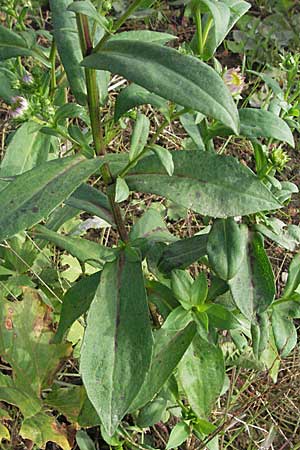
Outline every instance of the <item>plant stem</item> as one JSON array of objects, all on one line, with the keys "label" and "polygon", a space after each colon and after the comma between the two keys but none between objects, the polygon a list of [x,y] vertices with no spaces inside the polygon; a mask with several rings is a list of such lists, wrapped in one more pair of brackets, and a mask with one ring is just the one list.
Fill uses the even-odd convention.
[{"label": "plant stem", "polygon": [[[93,69],[85,69],[87,92],[89,112],[90,113],[92,133],[97,155],[105,155],[105,148],[103,140],[103,133],[101,124],[99,94],[96,76],[96,71]],[[111,208],[118,231],[121,238],[124,242],[128,242],[128,236],[119,205],[115,201],[115,188],[111,186],[115,183],[107,163],[102,166],[101,171],[104,183],[108,188],[108,196]],[[77,14],[76,16],[79,35],[83,56],[89,55],[93,50],[92,41],[90,35],[87,17],[81,14]]]},{"label": "plant stem", "polygon": [[[85,71],[87,91],[88,103],[89,111],[90,115],[93,138],[97,155],[105,155],[105,149],[103,141],[103,133],[101,124],[99,95],[96,77],[96,70],[86,68]],[[89,31],[88,17],[81,14],[77,14],[77,23],[83,57],[88,55],[93,51],[93,47]]]},{"label": "plant stem", "polygon": [[[144,0],[135,0],[131,5],[124,13],[115,23],[113,28],[113,32],[116,32],[130,16],[138,7],[142,2]],[[95,52],[99,51],[106,42],[110,36],[111,35],[107,32],[104,36],[95,47],[93,51],[94,52]]]},{"label": "plant stem", "polygon": [[202,51],[204,50],[208,36],[210,30],[213,22],[213,20],[211,16],[207,21],[207,22],[204,29],[202,37],[202,44],[203,46]]},{"label": "plant stem", "polygon": [[202,31],[202,20],[200,7],[198,6],[195,11],[195,20],[196,24],[197,38],[198,50],[199,56],[202,56],[203,52],[203,48]]},{"label": "plant stem", "polygon": [[55,67],[56,59],[56,44],[54,38],[53,38],[51,46],[50,55],[49,57],[51,65],[51,70],[50,89],[50,97],[53,97],[55,91],[56,85],[57,87],[56,80],[56,65]]}]

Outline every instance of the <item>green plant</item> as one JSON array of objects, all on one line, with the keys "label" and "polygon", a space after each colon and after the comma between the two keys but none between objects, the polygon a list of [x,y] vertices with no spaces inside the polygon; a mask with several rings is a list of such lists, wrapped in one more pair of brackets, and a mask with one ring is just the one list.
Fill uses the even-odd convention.
[{"label": "green plant", "polygon": [[[71,448],[64,432],[47,412],[50,407],[66,416],[70,423],[85,427],[100,425],[102,437],[109,445],[122,448],[122,443],[135,444],[121,420],[130,412],[138,430],[167,419],[172,411],[181,419],[172,432],[166,448],[177,447],[193,433],[201,442],[201,446],[216,446],[223,423],[213,424],[208,421],[214,403],[226,387],[224,348],[229,339],[239,356],[229,364],[238,364],[243,351],[250,364],[268,368],[276,379],[278,355],[286,356],[297,343],[293,319],[299,317],[299,256],[292,261],[286,287],[281,297],[275,301],[275,283],[271,265],[264,247],[263,234],[289,249],[299,244],[299,227],[290,225],[284,236],[268,229],[270,223],[282,229],[271,214],[286,204],[297,188],[294,184],[281,182],[275,177],[282,154],[265,154],[264,145],[269,139],[294,145],[293,134],[284,119],[266,109],[238,108],[220,74],[202,60],[210,59],[236,21],[250,7],[245,1],[190,2],[198,30],[191,47],[194,57],[164,45],[175,36],[145,30],[120,32],[120,28],[144,2],[134,0],[115,21],[104,2],[53,0],[51,4],[53,39],[47,34],[50,48],[40,44],[33,29],[19,31],[12,20],[11,29],[0,27],[1,74],[10,74],[11,82],[3,86],[4,99],[11,104],[12,117],[22,123],[10,140],[0,170],[0,200],[2,207],[0,222],[1,259],[0,276],[9,294],[1,309],[3,327],[0,332],[0,352],[13,376],[1,375],[0,399],[19,408],[23,416],[20,434],[42,448],[48,440],[56,442],[65,449]],[[151,207],[129,228],[121,202],[128,201],[131,191],[162,196],[200,215],[207,226],[192,237],[181,240],[171,234],[159,212]],[[83,385],[52,384],[62,362],[70,353],[70,344],[64,342],[71,325],[88,314],[80,354],[80,369]],[[63,226],[75,225],[75,218],[82,211],[98,217],[115,230],[117,237],[110,245],[62,233]],[[234,158],[215,152],[215,141],[218,136],[237,136],[250,141],[254,151],[257,175]],[[71,280],[52,271],[42,256],[48,241],[65,250],[79,261],[80,277]],[[190,136],[193,145],[185,150],[171,151],[159,144],[159,138],[165,127],[179,118]],[[131,82],[117,97],[112,118],[108,93],[110,73],[118,74]],[[121,135],[129,114],[134,118],[128,154],[109,144]],[[160,110],[164,120],[157,128],[146,114],[128,112],[146,103]],[[197,260],[203,265],[194,279],[186,269]],[[60,315],[57,332],[53,334],[54,313]],[[35,63],[34,80],[23,79]],[[79,432],[77,441],[89,442],[87,436]],[[226,12],[226,26],[219,20],[220,12]],[[26,286],[23,301],[17,301],[22,294],[21,286]],[[35,275],[34,283],[28,276],[28,269]],[[83,336],[80,328],[75,344]],[[72,268],[77,260],[68,260]]]}]

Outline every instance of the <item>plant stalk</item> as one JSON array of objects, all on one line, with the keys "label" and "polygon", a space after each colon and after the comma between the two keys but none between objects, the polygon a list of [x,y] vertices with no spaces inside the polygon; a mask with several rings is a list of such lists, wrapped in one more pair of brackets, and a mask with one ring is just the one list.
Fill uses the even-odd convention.
[{"label": "plant stalk", "polygon": [[[89,112],[90,114],[93,138],[97,155],[105,156],[105,148],[103,140],[103,134],[100,115],[100,109],[99,94],[96,76],[96,71],[93,69],[85,69],[87,92]],[[101,168],[101,174],[104,182],[108,189],[108,196],[111,208],[118,231],[121,238],[124,242],[128,242],[128,234],[124,223],[119,205],[115,201],[115,189],[110,187],[115,183],[107,163],[105,163]],[[93,45],[90,35],[87,17],[81,14],[77,14],[76,16],[79,35],[83,56],[89,55],[93,50]]]},{"label": "plant stalk", "polygon": [[[144,0],[135,0],[131,5],[124,13],[116,22],[114,25],[113,30],[114,34],[121,27],[130,16],[139,6],[142,2]],[[107,33],[104,36],[95,47],[93,51],[94,52],[95,52],[99,51],[109,38],[111,34]]]}]

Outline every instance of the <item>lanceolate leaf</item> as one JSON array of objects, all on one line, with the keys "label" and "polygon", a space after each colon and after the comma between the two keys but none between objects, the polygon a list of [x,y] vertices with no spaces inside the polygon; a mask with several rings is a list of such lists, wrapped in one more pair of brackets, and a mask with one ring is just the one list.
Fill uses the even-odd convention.
[{"label": "lanceolate leaf", "polygon": [[126,413],[141,387],[151,362],[152,346],[152,336],[141,264],[138,260],[134,261],[128,258],[127,254],[122,252],[117,260],[106,264],[102,273],[100,283],[89,311],[81,358],[81,372],[87,393],[99,416],[105,429],[110,436],[114,433],[120,421]]},{"label": "lanceolate leaf", "polygon": [[[1,164],[0,171],[0,177],[9,177],[21,174],[47,161],[51,137],[48,135],[43,134],[38,131],[42,127],[33,121],[26,122],[17,130],[6,149],[4,158]],[[0,180],[0,190],[7,186],[7,182]]]},{"label": "lanceolate leaf", "polygon": [[90,276],[83,278],[71,287],[64,296],[58,327],[54,338],[52,342],[57,343],[61,342],[66,332],[77,319],[85,313],[87,312],[93,299],[100,280],[100,271]]},{"label": "lanceolate leaf", "polygon": [[276,346],[282,357],[287,357],[292,350],[297,344],[297,331],[292,319],[286,317],[278,311],[274,310],[272,316],[272,327]]},{"label": "lanceolate leaf", "polygon": [[116,100],[115,107],[114,120],[116,121],[125,113],[131,109],[137,106],[146,104],[150,104],[155,107],[159,109],[160,108],[167,109],[167,101],[161,97],[152,93],[140,86],[136,84],[132,83],[121,91]]},{"label": "lanceolate leaf", "polygon": [[72,3],[72,0],[50,0],[50,4],[52,15],[52,20],[54,28],[54,37],[62,63],[66,72],[71,89],[79,104],[86,104],[86,95],[84,70],[80,67],[79,63],[82,57],[76,23],[76,19],[73,12],[67,10],[68,6]]},{"label": "lanceolate leaf", "polygon": [[243,259],[245,250],[245,245],[243,241],[245,238],[245,234],[240,229],[239,225],[235,222],[234,218],[230,218],[226,219],[216,219],[208,236],[207,251],[210,263],[215,273],[223,280],[230,280],[236,274],[239,269]]},{"label": "lanceolate leaf", "polygon": [[35,236],[42,239],[45,239],[66,250],[81,261],[101,269],[107,261],[111,261],[115,259],[115,253],[113,249],[104,246],[97,243],[83,238],[66,236],[62,235],[42,226],[37,226],[34,231]]},{"label": "lanceolate leaf", "polygon": [[183,358],[178,368],[180,381],[187,396],[190,405],[199,418],[205,418],[210,414],[212,406],[221,392],[224,383],[225,371],[224,361],[222,351],[220,348],[204,340],[197,336]]},{"label": "lanceolate leaf", "polygon": [[82,64],[87,67],[110,71],[119,74],[164,98],[217,119],[236,132],[238,131],[239,121],[236,107],[228,90],[219,76],[214,70],[194,57],[184,55],[173,49],[149,43],[127,40],[112,40],[105,45],[102,50],[85,58]]},{"label": "lanceolate leaf", "polygon": [[133,30],[131,31],[127,31],[115,34],[116,35],[111,36],[110,40],[131,40],[147,42],[155,44],[162,45],[172,40],[177,39],[176,35],[172,35],[167,33],[151,31],[152,30]]},{"label": "lanceolate leaf", "polygon": [[288,274],[288,278],[283,294],[283,298],[287,298],[292,295],[295,290],[299,287],[300,283],[300,254],[296,254],[293,259],[289,267]]},{"label": "lanceolate leaf", "polygon": [[[164,196],[180,205],[193,210],[201,214],[220,218],[254,213],[260,211],[277,209],[281,206],[273,195],[250,169],[238,163],[237,159],[208,152],[201,152],[193,150],[172,152],[174,167],[174,172],[172,178],[167,174],[156,156],[149,156],[140,161],[126,176],[127,183],[131,191],[139,191],[147,193],[153,193]],[[109,158],[111,170],[118,172],[122,167],[124,159],[118,155]]]},{"label": "lanceolate leaf", "polygon": [[287,142],[294,148],[294,140],[293,135],[289,127],[285,121],[271,112],[262,109],[244,108],[239,111],[239,113],[241,124],[241,134],[250,138],[265,137],[273,138],[277,140]]},{"label": "lanceolate leaf", "polygon": [[274,276],[272,270],[271,265],[264,249],[263,242],[261,235],[257,233],[249,233],[246,243],[245,255],[239,270],[235,276],[229,282],[230,289],[233,299],[240,310],[248,319],[252,320],[255,314],[264,312],[273,301],[275,294],[275,289]]},{"label": "lanceolate leaf", "polygon": [[207,251],[207,235],[203,234],[205,235],[194,236],[191,238],[184,239],[179,241],[175,243],[170,244],[163,253],[159,262],[159,270],[165,273],[171,272],[174,269],[183,269],[187,267],[202,257],[206,255]]},{"label": "lanceolate leaf", "polygon": [[4,60],[10,58],[20,56],[31,56],[33,53],[25,39],[23,37],[16,33],[3,26],[0,26],[0,60]]},{"label": "lanceolate leaf", "polygon": [[57,159],[43,164],[19,176],[0,192],[0,202],[2,210],[0,221],[0,241],[7,239],[17,233],[37,223],[44,218],[56,207],[61,203],[84,181],[103,164],[97,159],[87,160],[81,157],[68,157],[61,159]]},{"label": "lanceolate leaf", "polygon": [[130,411],[134,411],[140,408],[153,399],[153,398],[161,389],[173,372],[190,344],[196,333],[196,327],[194,323],[190,323],[183,329],[175,332],[162,328],[156,332],[155,338],[154,351],[150,369],[145,379],[141,389],[130,407]]},{"label": "lanceolate leaf", "polygon": [[93,187],[88,184],[83,184],[64,202],[68,205],[78,209],[89,213],[97,216],[103,219],[110,224],[114,224],[113,214],[111,213],[109,201],[106,195],[99,190]]}]

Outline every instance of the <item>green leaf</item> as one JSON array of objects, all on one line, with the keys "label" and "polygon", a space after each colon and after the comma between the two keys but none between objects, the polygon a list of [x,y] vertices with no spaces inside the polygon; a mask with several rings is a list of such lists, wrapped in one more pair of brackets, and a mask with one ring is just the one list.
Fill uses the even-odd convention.
[{"label": "green leaf", "polygon": [[219,2],[208,0],[200,0],[200,3],[203,9],[203,13],[209,11],[213,19],[213,25],[209,33],[204,49],[204,55],[205,59],[211,58],[217,48],[222,42],[226,36],[229,31],[230,10],[228,6],[223,2]]},{"label": "green leaf", "polygon": [[67,433],[63,426],[58,424],[52,416],[48,416],[47,414],[41,412],[29,418],[28,418],[23,421],[20,431],[20,435],[25,439],[32,441],[36,446],[40,447],[44,447],[47,442],[54,442],[60,446],[65,450],[71,450],[71,447],[68,441],[67,437]]},{"label": "green leaf", "polygon": [[89,213],[97,216],[103,219],[110,224],[114,225],[114,221],[110,206],[109,201],[106,195],[99,190],[87,184],[82,184],[79,188],[75,190],[72,194],[65,202],[68,205],[78,209]]},{"label": "green leaf", "polygon": [[208,291],[208,285],[206,275],[204,272],[200,272],[193,284],[191,290],[191,302],[193,306],[198,306],[204,303],[205,303],[207,297]]},{"label": "green leaf", "polygon": [[207,418],[209,415],[214,404],[221,392],[224,384],[225,370],[223,355],[221,349],[197,336],[187,351],[178,367],[179,378],[190,405],[199,418]]},{"label": "green leaf", "polygon": [[20,35],[5,27],[0,24],[0,60],[4,60],[10,58],[20,56],[29,56],[33,55],[33,51],[31,49],[28,45],[27,41]]},{"label": "green leaf", "polygon": [[131,109],[137,106],[146,104],[150,104],[158,109],[167,110],[168,106],[167,101],[161,97],[150,92],[146,89],[136,84],[132,83],[121,91],[116,100],[115,106],[114,119],[116,123],[122,115]]},{"label": "green leaf", "polygon": [[287,357],[297,344],[297,331],[292,319],[283,316],[280,311],[274,310],[272,316],[272,328],[275,342],[277,349],[281,356],[283,358]]},{"label": "green leaf", "polygon": [[283,298],[287,298],[292,295],[295,290],[297,289],[300,284],[300,254],[296,254],[290,264],[288,271],[288,277],[286,285],[284,289],[283,296]]},{"label": "green leaf", "polygon": [[266,349],[269,341],[269,334],[270,326],[268,314],[265,310],[265,312],[261,314],[257,314],[256,318],[251,324],[251,331],[252,345],[254,356],[258,359],[260,359],[264,350]]},{"label": "green leaf", "polygon": [[250,233],[244,227],[244,232],[249,235],[245,241],[245,255],[239,270],[235,276],[229,282],[230,290],[235,303],[242,313],[251,321],[255,314],[264,312],[273,301],[275,296],[275,288],[274,277],[271,265],[263,245],[263,240],[260,234],[256,233]]},{"label": "green leaf", "polygon": [[81,14],[85,15],[91,18],[101,26],[104,30],[108,31],[108,27],[109,23],[107,19],[99,13],[91,1],[87,0],[78,0],[80,1],[75,1],[68,6],[67,10],[70,11]]},{"label": "green leaf", "polygon": [[0,192],[0,201],[2,208],[2,212],[0,220],[0,242],[37,223],[44,218],[61,203],[84,181],[103,164],[97,159],[87,160],[81,157],[74,156],[50,161],[45,163],[19,176]]},{"label": "green leaf", "polygon": [[150,241],[161,242],[172,242],[178,239],[170,233],[166,225],[159,212],[153,208],[149,208],[138,220],[133,226],[131,230],[130,235],[131,240],[142,238],[149,239]]},{"label": "green leaf", "polygon": [[77,237],[65,236],[50,230],[43,226],[40,225],[35,227],[34,234],[37,238],[45,239],[51,242],[67,251],[84,263],[87,263],[97,268],[102,268],[107,261],[111,261],[115,259],[116,255],[114,250],[110,248],[89,240]]},{"label": "green leaf", "polygon": [[82,430],[78,430],[76,434],[76,442],[80,450],[96,450],[95,445],[93,441],[89,436],[86,431]]},{"label": "green leaf", "polygon": [[53,32],[59,55],[67,75],[68,80],[72,91],[78,103],[82,105],[86,104],[86,92],[84,70],[80,67],[79,63],[82,58],[82,56],[77,29],[75,16],[72,12],[67,10],[68,6],[72,3],[72,0],[50,0],[50,6],[52,14]]},{"label": "green leaf", "polygon": [[172,40],[178,39],[177,36],[166,33],[147,30],[130,30],[132,31],[127,31],[116,34],[110,37],[110,41],[115,40],[117,41],[122,40],[126,40],[124,41],[131,40],[138,41],[147,42],[155,44],[162,45]]},{"label": "green leaf", "polygon": [[[261,211],[277,209],[282,207],[273,195],[252,171],[238,162],[233,158],[212,153],[189,150],[172,152],[174,167],[174,174],[170,178],[156,156],[145,157],[127,174],[125,179],[131,191],[137,191],[164,196],[180,205],[193,210],[201,214],[222,218],[230,216],[245,215]],[[122,158],[110,157],[110,168],[120,170]]]},{"label": "green leaf", "polygon": [[185,113],[187,114],[182,114],[179,119],[183,127],[193,141],[197,148],[198,149],[205,150],[205,146],[202,138],[201,131],[199,126],[196,122],[196,118],[195,114],[191,113]]},{"label": "green leaf", "polygon": [[220,278],[226,281],[229,280],[235,276],[239,269],[245,254],[245,234],[240,229],[239,225],[235,222],[234,218],[229,218],[225,219],[216,219],[213,224],[208,237],[207,248],[207,252],[211,266],[211,267],[218,276]]},{"label": "green leaf", "polygon": [[[50,140],[51,140],[50,136],[40,133],[41,126],[32,121],[29,121],[22,124],[15,133],[6,149],[4,158],[3,158],[0,169],[0,177],[9,177],[21,174],[47,161],[51,143]],[[0,190],[7,186],[8,183],[0,180]]]},{"label": "green leaf", "polygon": [[181,306],[179,306],[173,310],[167,317],[163,325],[164,330],[169,330],[175,332],[181,330],[182,330],[191,322],[193,318],[191,313],[190,310],[185,309]]},{"label": "green leaf", "polygon": [[[268,238],[274,241],[284,248],[291,251],[295,251],[296,247],[300,244],[300,236],[295,235],[293,232],[296,226],[292,224],[286,226],[286,224],[282,222],[277,219],[268,219],[268,227],[263,224],[259,224],[255,225],[255,230],[259,232]],[[300,230],[300,228],[297,229]]]},{"label": "green leaf", "polygon": [[193,279],[190,274],[186,271],[177,269],[172,271],[171,278],[171,285],[173,293],[180,302],[185,309],[189,309],[193,306],[190,301],[191,291],[193,283]]},{"label": "green leaf", "polygon": [[144,114],[138,113],[131,138],[131,142],[129,156],[129,160],[132,161],[136,159],[140,154],[143,150],[146,144],[149,135],[150,127],[150,122],[148,118]]},{"label": "green leaf", "polygon": [[51,342],[55,343],[61,343],[66,332],[77,319],[87,312],[93,299],[100,280],[100,271],[90,276],[83,278],[72,286],[66,293],[63,298],[63,302],[58,327],[54,338]]},{"label": "green leaf", "polygon": [[182,421],[182,422],[176,424],[174,428],[172,429],[166,448],[166,450],[172,449],[176,447],[179,447],[189,436],[191,431],[189,426],[186,422]]},{"label": "green leaf", "polygon": [[144,406],[140,411],[137,420],[137,425],[142,428],[152,426],[161,421],[161,419],[166,409],[167,404],[167,400],[161,397],[157,397],[151,402]]},{"label": "green leaf", "polygon": [[172,154],[169,150],[165,149],[165,148],[155,144],[152,145],[148,147],[156,154],[164,168],[165,168],[169,176],[172,176],[174,171],[174,166]]},{"label": "green leaf", "polygon": [[105,429],[110,436],[114,433],[120,421],[128,411],[132,402],[140,390],[151,362],[152,346],[152,336],[142,270],[140,261],[130,261],[126,253],[121,253],[116,261],[106,264],[103,270],[99,286],[89,311],[84,341],[82,347],[80,368],[87,393],[98,414]]},{"label": "green leaf", "polygon": [[89,124],[89,118],[85,108],[77,104],[73,103],[66,103],[57,110],[54,117],[53,122],[54,126],[62,122],[64,122],[65,119],[70,118],[79,118],[81,119],[88,124]]},{"label": "green leaf", "polygon": [[124,178],[118,177],[116,181],[115,194],[115,201],[116,203],[120,203],[126,200],[130,194],[130,192],[127,184]]},{"label": "green leaf", "polygon": [[209,320],[209,324],[214,327],[223,330],[228,330],[238,328],[240,327],[240,323],[231,311],[230,311],[223,306],[219,304],[210,304],[208,309],[206,311]]},{"label": "green leaf", "polygon": [[237,132],[239,125],[237,110],[230,93],[217,73],[211,68],[194,57],[184,55],[173,49],[149,43],[127,40],[114,40],[107,43],[102,50],[85,58],[82,64],[87,67],[110,71],[121,75],[152,92],[164,98],[217,119]]},{"label": "green leaf", "polygon": [[191,238],[183,239],[171,244],[164,250],[158,265],[159,270],[165,273],[168,273],[177,268],[183,269],[187,267],[202,257],[206,255],[207,251],[207,235],[203,234],[203,235],[194,236]]},{"label": "green leaf", "polygon": [[194,323],[190,323],[182,330],[174,332],[163,328],[155,332],[155,337],[154,350],[151,365],[143,384],[137,396],[130,407],[130,411],[136,411],[153,399],[156,394],[160,391],[163,386],[175,369],[195,335],[196,331],[196,327]]},{"label": "green leaf", "polygon": [[5,103],[10,104],[12,100],[12,97],[16,96],[19,94],[18,90],[12,87],[14,83],[15,79],[15,75],[10,71],[3,67],[0,67],[0,97]]},{"label": "green leaf", "polygon": [[293,135],[289,127],[285,121],[271,112],[261,109],[245,108],[238,111],[241,123],[241,132],[240,134],[250,138],[262,137],[273,138],[277,140],[289,143],[294,148],[294,140]]}]

